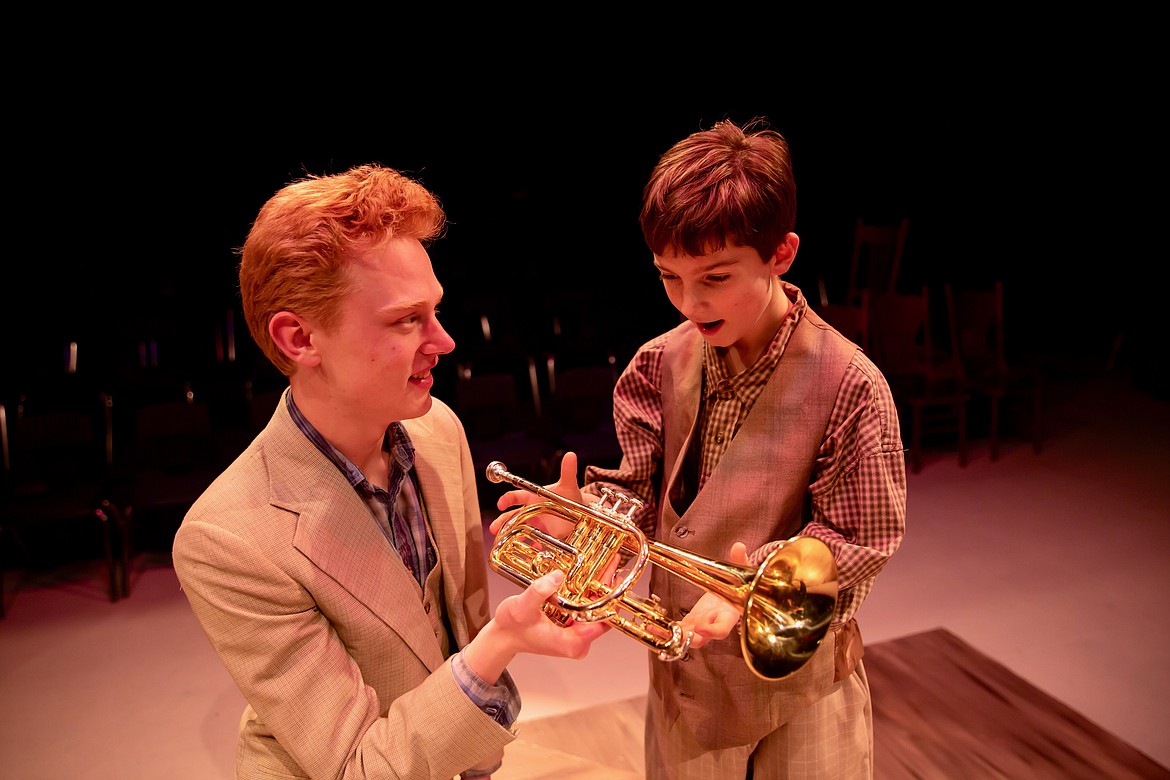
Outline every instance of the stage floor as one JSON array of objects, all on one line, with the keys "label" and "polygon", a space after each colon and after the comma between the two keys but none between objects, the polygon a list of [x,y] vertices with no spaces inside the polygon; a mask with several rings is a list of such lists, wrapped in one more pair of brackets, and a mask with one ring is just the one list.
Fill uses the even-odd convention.
[{"label": "stage floor", "polygon": [[[904,637],[867,647],[864,660],[873,698],[876,780],[919,780],[923,778],[1064,780],[1075,777],[1109,778],[1113,780],[1167,778],[1170,772],[1146,755],[972,647],[944,628]],[[644,695],[569,713],[539,719],[522,725],[518,740],[508,747],[505,766],[493,776],[502,780],[537,780],[550,777],[601,780],[642,777]]]}]

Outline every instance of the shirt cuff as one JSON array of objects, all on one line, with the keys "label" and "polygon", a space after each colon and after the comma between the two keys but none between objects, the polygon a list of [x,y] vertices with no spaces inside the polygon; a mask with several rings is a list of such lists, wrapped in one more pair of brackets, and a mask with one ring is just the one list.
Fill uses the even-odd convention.
[{"label": "shirt cuff", "polygon": [[521,699],[517,688],[509,672],[505,669],[496,685],[489,685],[473,671],[465,662],[462,651],[452,657],[451,667],[453,675],[457,683],[464,692],[482,711],[506,729],[512,730],[521,706]]}]

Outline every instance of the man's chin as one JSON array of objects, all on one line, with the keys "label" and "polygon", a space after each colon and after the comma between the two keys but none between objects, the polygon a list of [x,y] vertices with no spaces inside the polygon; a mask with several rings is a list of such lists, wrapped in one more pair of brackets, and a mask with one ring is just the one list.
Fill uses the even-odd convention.
[{"label": "man's chin", "polygon": [[409,409],[403,409],[401,419],[411,419],[423,416],[429,412],[433,405],[433,397],[428,390],[416,398]]}]

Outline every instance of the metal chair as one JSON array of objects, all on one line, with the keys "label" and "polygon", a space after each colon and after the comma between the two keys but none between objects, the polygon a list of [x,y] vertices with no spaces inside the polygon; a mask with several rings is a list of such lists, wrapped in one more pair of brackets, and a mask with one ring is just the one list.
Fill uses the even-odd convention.
[{"label": "metal chair", "polygon": [[557,451],[553,458],[554,465],[558,465],[564,452],[571,451],[578,455],[578,481],[584,483],[584,468],[590,465],[605,468],[616,468],[621,462],[622,452],[616,433],[613,414],[614,399],[613,394],[618,375],[615,356],[609,355],[606,359],[588,363],[560,365],[554,355],[549,358],[549,414],[551,421],[552,435]]},{"label": "metal chair", "polygon": [[111,603],[122,597],[121,513],[113,500],[110,480],[113,449],[112,396],[89,388],[75,397],[63,392],[34,391],[19,394],[12,407],[0,402],[0,448],[3,457],[0,478],[0,540],[13,542],[13,555],[0,547],[0,618],[6,614],[3,573],[9,564],[31,569],[60,567],[63,563],[102,557],[107,568],[106,589]]},{"label": "metal chair", "polygon": [[831,303],[824,299],[814,309],[825,321],[850,340],[867,352],[870,350],[870,339],[869,335],[870,323],[869,300],[870,292],[866,290],[858,290],[851,302]]},{"label": "metal chair", "polygon": [[226,438],[223,432],[215,427],[209,403],[201,399],[188,382],[171,395],[146,400],[125,412],[132,420],[120,457],[115,460],[116,503],[122,508],[124,551],[123,576],[120,586],[123,597],[130,593],[129,569],[137,553],[147,550],[169,553],[173,535],[186,512],[237,453],[234,438]]},{"label": "metal chair", "polygon": [[892,224],[870,222],[859,216],[855,225],[846,301],[854,304],[860,291],[865,290],[881,293],[892,293],[896,291],[908,234],[909,219],[905,217]]},{"label": "metal chair", "polygon": [[507,366],[495,365],[484,371],[478,371],[474,363],[462,364],[455,381],[453,406],[464,426],[476,471],[477,484],[482,502],[494,504],[491,485],[486,478],[486,466],[494,460],[501,460],[537,476],[547,474],[550,448],[546,434],[535,360],[527,355],[516,355],[514,370],[506,370]]},{"label": "metal chair", "polygon": [[985,399],[988,405],[988,428],[991,460],[998,460],[1003,429],[1003,416],[1009,406],[1014,410],[1024,407],[1025,427],[1035,453],[1041,452],[1043,432],[1043,381],[1040,369],[1035,364],[1009,359],[1005,329],[1003,282],[997,280],[991,289],[956,288],[949,282],[944,285],[951,341],[955,345],[963,386],[974,395]]},{"label": "metal chair", "polygon": [[946,337],[947,329],[942,329],[943,342],[939,343],[931,315],[929,288],[925,285],[920,293],[870,293],[870,339],[874,349],[873,358],[889,382],[895,402],[909,420],[909,425],[902,425],[903,432],[909,431],[909,452],[912,472],[920,472],[923,462],[923,445],[928,438],[956,437],[960,466],[967,466],[967,411],[970,395],[964,384],[956,353]]}]

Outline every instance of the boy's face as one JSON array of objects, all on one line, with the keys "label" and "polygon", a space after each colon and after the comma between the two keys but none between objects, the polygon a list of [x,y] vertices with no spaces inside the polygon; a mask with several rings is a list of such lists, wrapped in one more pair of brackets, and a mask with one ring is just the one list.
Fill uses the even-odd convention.
[{"label": "boy's face", "polygon": [[765,262],[754,248],[739,246],[729,246],[707,255],[696,256],[676,255],[655,255],[654,261],[670,302],[687,319],[694,323],[708,343],[717,347],[745,346],[750,353],[771,338],[787,310],[788,302],[779,284],[779,274],[787,270],[791,263],[787,244]]}]

